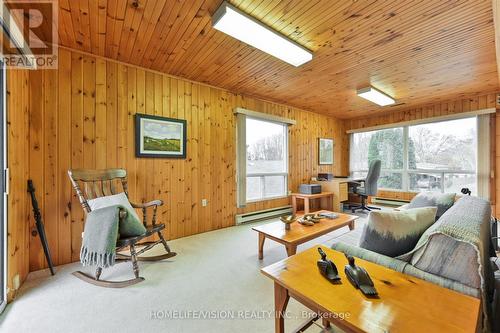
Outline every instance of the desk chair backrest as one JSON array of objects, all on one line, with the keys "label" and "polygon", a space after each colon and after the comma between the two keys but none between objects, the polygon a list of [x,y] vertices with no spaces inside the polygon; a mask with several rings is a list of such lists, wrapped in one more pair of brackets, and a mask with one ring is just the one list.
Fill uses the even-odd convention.
[{"label": "desk chair backrest", "polygon": [[[103,170],[81,169],[68,170],[68,174],[74,189],[85,212],[88,213],[91,211],[87,201],[99,197],[112,195],[124,192],[128,198],[127,177],[126,169],[107,169]],[[83,193],[81,189],[82,185],[84,189]]]},{"label": "desk chair backrest", "polygon": [[365,185],[365,194],[368,196],[373,196],[377,194],[378,186],[378,180],[380,176],[381,165],[381,161],[379,160],[374,160],[370,163],[368,173],[366,177],[364,187]]}]

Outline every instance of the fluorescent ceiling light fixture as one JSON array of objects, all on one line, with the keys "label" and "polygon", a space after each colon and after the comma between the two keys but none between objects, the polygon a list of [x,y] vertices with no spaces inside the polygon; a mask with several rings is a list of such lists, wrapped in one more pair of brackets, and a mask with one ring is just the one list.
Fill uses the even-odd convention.
[{"label": "fluorescent ceiling light fixture", "polygon": [[311,60],[312,58],[312,52],[284,36],[258,21],[254,18],[242,12],[224,1],[214,14],[212,20],[212,24],[214,28],[258,49],[295,66],[299,66]]},{"label": "fluorescent ceiling light fixture", "polygon": [[362,88],[357,91],[357,95],[372,102],[381,106],[385,106],[390,105],[395,103],[395,100],[391,97],[384,93],[372,87],[368,87],[366,88]]}]

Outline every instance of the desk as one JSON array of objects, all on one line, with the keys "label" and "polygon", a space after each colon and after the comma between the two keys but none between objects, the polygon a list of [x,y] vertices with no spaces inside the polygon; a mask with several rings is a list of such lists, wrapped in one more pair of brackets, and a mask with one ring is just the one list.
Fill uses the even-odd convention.
[{"label": "desk", "polygon": [[333,180],[327,181],[312,181],[311,184],[317,184],[321,185],[322,192],[323,191],[333,192],[333,211],[337,212],[341,212],[343,211],[342,207],[342,203],[348,200],[348,183],[353,180],[349,178],[334,178]]},{"label": "desk", "polygon": [[333,209],[332,203],[333,197],[333,192],[320,192],[322,193],[313,194],[291,193],[292,201],[293,214],[297,214],[297,199],[302,199],[304,203],[304,214],[310,213],[310,200],[320,199],[323,203],[323,199],[327,201],[326,204],[321,206],[320,209],[331,210]]},{"label": "desk", "polygon": [[[348,281],[343,268],[348,263],[344,255],[325,246],[320,246],[330,259],[334,261],[338,269],[341,280],[341,284],[332,284],[319,273],[316,262],[320,257],[315,247],[261,269],[262,273],[274,281],[275,314],[275,332],[280,333],[284,332],[284,316],[288,301],[292,297],[321,316],[324,326],[329,326],[330,322],[347,332],[475,332],[481,317],[480,311],[481,305],[480,299],[460,293],[361,259],[356,259],[356,263],[368,271],[379,294],[379,298],[367,298]],[[320,318],[316,317],[308,321],[305,326]]]}]

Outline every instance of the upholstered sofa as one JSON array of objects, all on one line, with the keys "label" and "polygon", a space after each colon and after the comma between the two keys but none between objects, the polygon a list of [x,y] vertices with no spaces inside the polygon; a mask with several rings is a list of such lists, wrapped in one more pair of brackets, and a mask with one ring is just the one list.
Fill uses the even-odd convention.
[{"label": "upholstered sofa", "polygon": [[342,243],[335,243],[332,248],[339,251],[379,264],[400,272],[420,278],[439,285],[483,300],[484,319],[484,331],[490,331],[492,323],[497,316],[492,315],[496,310],[495,273],[496,267],[492,258],[495,254],[491,247],[490,225],[491,209],[488,201],[473,196],[465,196],[459,200],[449,209],[430,227],[425,231],[414,250],[404,255],[394,258],[383,255],[358,247]]}]

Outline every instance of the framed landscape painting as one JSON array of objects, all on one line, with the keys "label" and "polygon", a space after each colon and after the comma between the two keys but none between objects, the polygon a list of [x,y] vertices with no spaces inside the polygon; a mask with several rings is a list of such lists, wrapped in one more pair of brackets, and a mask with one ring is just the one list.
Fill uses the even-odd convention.
[{"label": "framed landscape painting", "polygon": [[186,120],[169,118],[143,114],[135,114],[135,135],[136,157],[153,157],[176,158],[186,158]]},{"label": "framed landscape painting", "polygon": [[319,164],[322,165],[332,165],[333,163],[334,149],[334,139],[319,138]]}]

